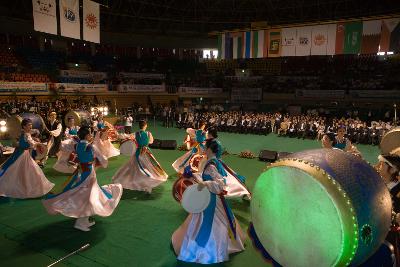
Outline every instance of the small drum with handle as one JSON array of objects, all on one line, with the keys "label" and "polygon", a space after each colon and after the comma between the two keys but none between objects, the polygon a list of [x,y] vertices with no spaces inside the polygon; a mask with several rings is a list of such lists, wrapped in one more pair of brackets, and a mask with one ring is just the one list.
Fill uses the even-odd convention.
[{"label": "small drum with handle", "polygon": [[188,212],[191,213],[200,213],[204,211],[208,206],[210,202],[211,196],[211,194],[209,190],[205,187],[200,190],[198,188],[199,184],[194,184],[188,187],[187,187],[183,194],[181,204],[184,209]]},{"label": "small drum with handle", "polygon": [[186,178],[182,176],[177,180],[175,181],[173,185],[172,192],[173,197],[177,202],[181,202],[184,191],[190,186],[197,183],[195,179],[191,178]]}]

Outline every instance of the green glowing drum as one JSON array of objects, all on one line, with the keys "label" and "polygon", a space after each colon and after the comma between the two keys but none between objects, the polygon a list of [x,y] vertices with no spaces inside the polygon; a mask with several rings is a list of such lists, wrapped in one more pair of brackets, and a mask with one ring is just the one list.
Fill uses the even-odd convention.
[{"label": "green glowing drum", "polygon": [[374,168],[358,157],[340,150],[332,149],[316,149],[292,154],[272,164],[268,168],[258,179],[252,192],[251,217],[257,240],[271,257],[282,266],[312,267],[359,265],[375,252],[385,239],[391,223],[391,213],[392,207],[390,195],[383,181]]}]

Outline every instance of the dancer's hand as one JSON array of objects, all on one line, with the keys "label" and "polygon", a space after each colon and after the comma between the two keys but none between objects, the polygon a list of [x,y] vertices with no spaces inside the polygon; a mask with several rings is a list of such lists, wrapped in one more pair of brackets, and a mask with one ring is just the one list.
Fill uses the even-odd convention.
[{"label": "dancer's hand", "polygon": [[197,187],[198,191],[202,191],[206,186],[205,183],[201,182],[200,182]]}]

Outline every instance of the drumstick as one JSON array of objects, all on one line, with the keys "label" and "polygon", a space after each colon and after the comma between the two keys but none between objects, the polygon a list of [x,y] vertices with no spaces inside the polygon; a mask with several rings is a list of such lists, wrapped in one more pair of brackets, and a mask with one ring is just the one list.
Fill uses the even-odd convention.
[{"label": "drumstick", "polygon": [[88,243],[86,244],[80,248],[76,250],[61,258],[55,262],[47,266],[47,267],[51,267],[57,264],[62,261],[71,256],[88,248],[91,245]]}]

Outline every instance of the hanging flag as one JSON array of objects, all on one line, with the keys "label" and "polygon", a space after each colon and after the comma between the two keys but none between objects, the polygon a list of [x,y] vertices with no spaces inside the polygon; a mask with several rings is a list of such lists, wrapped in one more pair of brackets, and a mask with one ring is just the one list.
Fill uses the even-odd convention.
[{"label": "hanging flag", "polygon": [[232,34],[233,42],[233,58],[235,59],[239,59],[243,58],[244,52],[244,38],[245,40],[244,33],[242,32],[237,32]]},{"label": "hanging flag", "polygon": [[363,24],[362,36],[361,47],[361,53],[364,54],[375,54],[378,52],[379,48],[380,37],[382,22],[381,20],[373,20],[371,21],[364,21]]},{"label": "hanging flag", "polygon": [[252,46],[251,53],[251,58],[257,58],[258,52],[258,45],[259,45],[258,41],[259,37],[258,35],[258,31],[252,31],[251,34],[251,48]]},{"label": "hanging flag", "polygon": [[299,27],[296,29],[297,33],[296,42],[296,56],[309,56],[311,53],[311,35],[312,27],[308,26],[306,27]]},{"label": "hanging flag", "polygon": [[253,42],[252,58],[262,58],[267,56],[266,51],[266,41],[265,43],[266,37],[265,32],[264,30],[261,30],[252,32],[253,36],[252,40]]},{"label": "hanging flag", "polygon": [[251,54],[251,32],[249,31],[244,33],[244,43],[243,41],[244,46],[243,53],[243,57],[241,58],[250,58]]},{"label": "hanging flag", "polygon": [[363,24],[361,20],[356,22],[350,22],[345,24],[345,29],[344,50],[344,54],[356,54],[360,53],[361,49],[361,41],[363,28]]},{"label": "hanging flag", "polygon": [[279,57],[281,54],[281,29],[275,29],[273,30],[269,30],[268,49],[268,57]]},{"label": "hanging flag", "polygon": [[55,0],[32,0],[33,12],[34,26],[34,30],[37,31],[53,34],[57,35],[57,23],[56,8],[56,4]]},{"label": "hanging flag", "polygon": [[329,55],[335,55],[336,45],[337,29],[337,25],[335,24],[328,24],[327,31],[327,36],[328,40],[327,41],[326,54]]},{"label": "hanging flag", "polygon": [[83,38],[84,40],[96,43],[100,43],[100,6],[99,4],[89,0],[83,0]]},{"label": "hanging flag", "polygon": [[263,57],[268,57],[269,40],[269,31],[267,30],[263,30],[263,34],[264,38],[263,43]]},{"label": "hanging flag", "polygon": [[327,54],[328,34],[328,25],[318,25],[312,27],[311,48],[311,55],[325,55]]},{"label": "hanging flag", "polygon": [[265,40],[266,35],[264,30],[259,30],[258,33],[258,39],[257,54],[256,58],[262,58],[267,56],[267,54],[264,54],[265,50],[266,43]]},{"label": "hanging flag", "polygon": [[386,19],[382,20],[381,36],[380,38],[379,51],[382,52],[394,52],[398,53],[399,51],[400,35],[400,18],[394,18],[390,19]]},{"label": "hanging flag", "polygon": [[232,59],[232,40],[231,33],[226,33],[225,36],[225,59]]},{"label": "hanging flag", "polygon": [[60,0],[59,2],[60,16],[60,23],[61,35],[67,37],[78,39],[80,39],[80,28],[79,5],[79,0]]},{"label": "hanging flag", "polygon": [[345,31],[345,24],[343,23],[338,23],[336,29],[335,50],[335,54],[342,54],[344,53],[344,49]]},{"label": "hanging flag", "polygon": [[297,31],[296,28],[283,28],[282,31],[282,49],[281,56],[295,56],[296,54],[296,35]]},{"label": "hanging flag", "polygon": [[225,59],[225,44],[224,40],[225,38],[225,34],[221,34],[217,36],[217,41],[218,57],[216,58],[221,59]]}]

